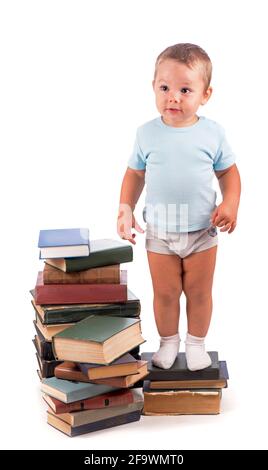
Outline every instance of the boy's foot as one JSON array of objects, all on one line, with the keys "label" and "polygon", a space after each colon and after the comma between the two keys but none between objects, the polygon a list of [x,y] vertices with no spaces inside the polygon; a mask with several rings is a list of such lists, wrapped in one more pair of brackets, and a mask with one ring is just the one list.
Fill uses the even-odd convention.
[{"label": "boy's foot", "polygon": [[209,355],[205,350],[205,342],[204,344],[205,337],[198,337],[191,335],[187,333],[185,344],[185,350],[187,366],[189,370],[194,371],[203,369],[211,365],[211,359]]},{"label": "boy's foot", "polygon": [[179,333],[175,334],[176,335],[165,337],[161,337],[159,350],[153,354],[152,359],[152,363],[156,366],[165,369],[169,369],[174,363],[176,358],[179,351],[180,340]]}]

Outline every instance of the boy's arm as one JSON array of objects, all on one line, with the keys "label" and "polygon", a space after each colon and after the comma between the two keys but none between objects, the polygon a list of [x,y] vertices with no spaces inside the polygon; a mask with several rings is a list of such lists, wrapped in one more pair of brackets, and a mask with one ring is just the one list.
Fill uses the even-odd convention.
[{"label": "boy's arm", "polygon": [[120,237],[129,241],[134,244],[136,243],[134,239],[137,234],[132,234],[131,229],[133,228],[140,233],[144,233],[144,231],[139,225],[136,221],[133,213],[137,202],[142,192],[145,182],[145,170],[135,170],[128,167],[125,173],[122,184],[121,188],[118,219],[117,222],[117,231]]},{"label": "boy's arm", "polygon": [[220,171],[214,171],[218,179],[223,199],[222,203],[214,210],[212,214],[211,219],[212,224],[216,226],[221,227],[221,232],[229,231],[227,233],[232,233],[236,226],[237,214],[239,205],[241,189],[241,185],[239,172],[235,164],[230,167],[224,170]]}]

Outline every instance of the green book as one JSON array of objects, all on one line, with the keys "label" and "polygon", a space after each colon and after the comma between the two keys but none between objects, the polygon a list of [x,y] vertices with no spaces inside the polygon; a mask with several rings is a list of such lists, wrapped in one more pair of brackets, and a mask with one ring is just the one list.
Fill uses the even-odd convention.
[{"label": "green book", "polygon": [[130,350],[144,342],[144,340],[141,335],[140,319],[133,318],[106,316],[108,315],[90,315],[90,316],[55,335],[52,339],[52,346],[56,360],[62,360],[78,362],[86,362],[98,364],[109,364]]},{"label": "green book", "polygon": [[157,367],[152,364],[152,352],[145,352],[141,354],[141,359],[148,362],[148,368],[149,374],[145,380],[152,381],[190,380],[219,379],[220,377],[220,366],[218,358],[218,352],[212,351],[207,353],[211,356],[212,363],[211,366],[201,370],[195,371],[190,371],[187,367],[185,353],[180,352],[171,368],[167,369],[162,369]]},{"label": "green book", "polygon": [[112,387],[107,385],[103,385],[88,383],[71,381],[59,379],[55,377],[50,377],[42,380],[41,387],[41,391],[65,403],[71,403],[75,401],[81,400],[94,397],[117,389],[116,387]]},{"label": "green book", "polygon": [[[135,318],[139,317],[141,308],[140,301],[129,289],[127,292],[127,301],[122,303],[101,304],[103,303],[96,304],[52,305],[36,305],[33,299],[32,304],[40,319],[43,324],[75,323],[84,319],[90,315],[109,315],[121,317],[131,317]],[[34,289],[29,292],[34,296]]]},{"label": "green book", "polygon": [[90,253],[88,256],[80,257],[46,259],[46,263],[59,269],[65,272],[73,272],[85,270],[90,268],[130,262],[133,260],[133,250],[131,246],[120,241],[109,239],[99,239],[90,241]]}]

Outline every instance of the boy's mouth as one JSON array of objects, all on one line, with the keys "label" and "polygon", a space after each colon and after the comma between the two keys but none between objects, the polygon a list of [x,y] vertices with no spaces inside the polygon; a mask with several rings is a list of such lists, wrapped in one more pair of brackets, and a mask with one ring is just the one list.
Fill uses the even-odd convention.
[{"label": "boy's mouth", "polygon": [[181,109],[175,108],[166,108],[166,112],[167,111],[172,113],[181,112]]}]

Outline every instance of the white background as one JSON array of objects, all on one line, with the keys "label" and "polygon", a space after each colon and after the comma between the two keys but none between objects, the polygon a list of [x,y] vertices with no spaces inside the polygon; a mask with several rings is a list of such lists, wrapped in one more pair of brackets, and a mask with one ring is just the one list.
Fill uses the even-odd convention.
[{"label": "white background", "polygon": [[[202,1],[142,0],[129,1],[8,0],[0,2],[1,184],[1,414],[1,448],[50,449],[224,449],[267,448],[267,326],[267,212],[266,208],[267,192],[267,24],[264,1]],[[229,388],[223,391],[222,414],[214,416],[144,417],[139,422],[71,439],[46,424],[45,407],[42,402],[32,339],[34,332],[32,321],[34,315],[28,291],[34,286],[38,270],[43,269],[38,257],[37,241],[40,228],[90,227],[91,238],[116,238],[116,217],[121,182],[132,147],[137,126],[157,116],[151,84],[156,56],[165,48],[177,42],[196,42],[208,52],[214,64],[213,83],[214,93],[209,104],[199,112],[223,124],[236,155],[243,183],[243,193],[238,227],[232,235],[221,233],[214,287],[214,314],[207,341],[208,350],[218,350],[221,359],[227,360],[230,376]],[[134,262],[128,264],[129,286],[142,301],[142,332],[147,341],[141,349],[153,351],[159,344],[153,317],[151,282],[148,269],[143,235],[139,235],[134,252]],[[182,301],[181,335],[185,335],[185,305]],[[143,194],[137,209],[137,219],[142,225]]]}]

